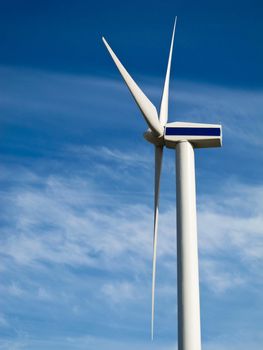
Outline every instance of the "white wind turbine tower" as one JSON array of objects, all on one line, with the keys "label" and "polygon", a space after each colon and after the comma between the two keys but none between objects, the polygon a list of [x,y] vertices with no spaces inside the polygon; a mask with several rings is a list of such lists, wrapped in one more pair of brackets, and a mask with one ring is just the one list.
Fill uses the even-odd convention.
[{"label": "white wind turbine tower", "polygon": [[149,128],[144,134],[145,139],[155,145],[155,182],[154,215],[153,260],[152,285],[152,307],[151,334],[153,339],[154,309],[154,301],[156,266],[156,258],[158,223],[158,213],[161,169],[162,165],[163,147],[176,149],[176,197],[177,219],[177,267],[178,311],[178,350],[201,350],[200,312],[199,291],[198,255],[197,232],[194,153],[194,148],[220,147],[222,143],[222,134],[221,125],[183,122],[176,122],[168,123],[168,104],[170,71],[176,23],[175,19],[162,98],[160,107],[159,118],[156,108],[138,86],[126,70],[110,47],[106,40],[102,38],[104,43],[131,93],[142,113]]}]

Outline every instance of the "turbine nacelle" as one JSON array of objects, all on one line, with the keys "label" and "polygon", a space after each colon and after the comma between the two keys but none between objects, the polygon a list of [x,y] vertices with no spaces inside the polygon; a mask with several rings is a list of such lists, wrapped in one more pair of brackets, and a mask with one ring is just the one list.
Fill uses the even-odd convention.
[{"label": "turbine nacelle", "polygon": [[194,148],[222,147],[222,129],[221,125],[215,124],[194,123],[184,122],[174,122],[172,123],[167,123],[165,127],[164,136],[164,142],[167,148],[175,148],[177,143],[183,141],[187,141],[191,143]]},{"label": "turbine nacelle", "polygon": [[164,145],[168,148],[176,148],[177,143],[183,141],[187,141],[191,143],[194,148],[199,148],[222,147],[222,129],[221,125],[215,124],[194,123],[184,122],[174,122],[165,124],[163,136],[156,137],[150,128],[144,134],[144,138],[149,142],[157,146],[164,146]]}]

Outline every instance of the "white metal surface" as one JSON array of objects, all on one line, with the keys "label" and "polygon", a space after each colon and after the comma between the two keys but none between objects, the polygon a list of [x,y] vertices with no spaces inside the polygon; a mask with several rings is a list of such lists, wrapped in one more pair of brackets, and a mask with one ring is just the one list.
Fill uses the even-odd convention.
[{"label": "white metal surface", "polygon": [[[151,326],[151,338],[153,341],[154,327],[154,317],[155,295],[155,288],[156,266],[157,243],[158,235],[158,227],[159,205],[160,179],[162,163],[163,150],[163,146],[164,142],[163,138],[158,138],[154,137],[155,151],[155,185],[154,208],[154,226],[153,249],[153,256],[152,279],[152,303]],[[168,108],[169,88],[170,72],[173,47],[175,30],[176,24],[176,17],[175,20],[172,36],[166,75],[163,92],[160,109],[160,117],[159,115],[160,124],[164,127],[167,122],[168,118]],[[147,133],[145,136],[147,137]]]},{"label": "white metal surface", "polygon": [[[178,142],[187,140],[196,148],[222,147],[222,129],[221,125],[217,124],[196,123],[182,122],[174,122],[170,123],[167,123],[165,127],[164,138],[164,142],[167,148],[175,148]],[[175,130],[179,128],[184,129],[185,133],[182,135],[167,135],[167,129],[173,129]],[[219,135],[209,135],[204,132],[210,130],[218,131]],[[187,134],[187,130],[191,131],[196,130],[196,131],[201,130],[200,134],[196,135]]]},{"label": "white metal surface", "polygon": [[146,96],[138,86],[135,82],[121,63],[107,42],[104,37],[102,39],[105,45],[117,67],[119,71],[122,76],[135,100],[143,115],[147,123],[156,136],[160,136],[163,135],[163,128],[160,124],[158,118],[158,114],[156,108],[152,103]]},{"label": "white metal surface", "polygon": [[160,110],[160,122],[163,127],[167,123],[168,117],[169,88],[170,76],[171,65],[173,48],[174,42],[174,38],[176,25],[177,17],[175,19],[172,36],[170,49],[168,61],[166,74],[161,103]]},{"label": "white metal surface", "polygon": [[196,211],[195,177],[194,156],[194,151],[192,145],[186,141],[184,142],[179,142],[176,147],[176,184],[177,206],[177,266],[178,310],[178,350],[201,350],[200,312],[199,291],[198,254]]},{"label": "white metal surface", "polygon": [[153,256],[152,279],[152,303],[151,326],[151,338],[153,341],[154,325],[154,315],[155,295],[155,288],[156,266],[157,243],[158,235],[158,228],[159,206],[159,202],[160,184],[160,180],[162,164],[163,150],[163,146],[155,146],[155,182],[154,205],[154,225],[153,248]]}]

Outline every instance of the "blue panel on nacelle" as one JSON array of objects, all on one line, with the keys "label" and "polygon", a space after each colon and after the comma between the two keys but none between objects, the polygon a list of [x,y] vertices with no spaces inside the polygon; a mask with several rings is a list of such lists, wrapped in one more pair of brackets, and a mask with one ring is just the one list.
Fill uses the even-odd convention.
[{"label": "blue panel on nacelle", "polygon": [[166,133],[166,135],[183,136],[183,135],[188,136],[220,136],[220,128],[198,127],[166,127],[165,135]]}]

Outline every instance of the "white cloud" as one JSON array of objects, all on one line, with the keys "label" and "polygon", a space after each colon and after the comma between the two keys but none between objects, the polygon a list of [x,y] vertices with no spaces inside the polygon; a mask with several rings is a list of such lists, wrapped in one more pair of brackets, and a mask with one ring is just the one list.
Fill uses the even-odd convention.
[{"label": "white cloud", "polygon": [[49,292],[43,287],[39,287],[38,290],[37,295],[38,299],[45,301],[49,301],[53,299],[53,297],[50,292]]},{"label": "white cloud", "polygon": [[16,283],[13,282],[8,288],[9,293],[14,296],[19,297],[23,295],[24,293],[23,289],[19,287]]},{"label": "white cloud", "polygon": [[210,258],[203,258],[201,261],[201,281],[207,285],[207,287],[211,289],[214,293],[219,294],[225,292],[230,289],[236,288],[245,284],[247,282],[239,271],[231,271],[231,268],[226,268],[227,263],[222,263],[222,260],[217,261]]},{"label": "white cloud", "polygon": [[0,328],[5,328],[9,326],[9,323],[7,319],[4,314],[0,313]]},{"label": "white cloud", "polygon": [[19,341],[13,340],[6,341],[0,340],[1,349],[6,350],[32,350],[36,349],[42,350],[46,349],[55,350],[62,347],[66,350],[87,350],[85,349],[94,350],[98,349],[103,350],[130,350],[134,349],[134,345],[138,350],[148,350],[152,349],[165,350],[173,350],[177,347],[175,343],[169,343],[166,345],[160,344],[157,342],[153,343],[149,340],[150,341],[134,341],[128,340],[124,341],[92,336],[72,337],[68,337],[47,339],[27,339]]},{"label": "white cloud", "polygon": [[99,159],[116,162],[120,165],[125,166],[143,166],[148,168],[151,163],[150,158],[148,154],[142,154],[138,152],[131,151],[127,152],[122,151],[118,149],[112,149],[104,146],[98,147],[84,145],[82,146],[71,146],[67,149],[72,152],[78,157],[78,156],[82,158],[86,157],[86,159],[90,159],[90,157],[94,157],[98,160]]},{"label": "white cloud", "polygon": [[138,300],[138,299],[140,295],[135,285],[126,281],[119,281],[117,282],[113,282],[105,284],[102,287],[102,294],[107,298],[108,298],[115,304],[123,303],[127,299],[130,303],[134,300]]},{"label": "white cloud", "polygon": [[[9,225],[5,226],[1,239],[0,247],[3,273],[13,273],[14,269],[31,272],[23,281],[23,286],[19,282],[9,283],[6,288],[1,287],[0,292],[3,296],[21,297],[25,300],[54,301],[77,318],[82,319],[84,313],[91,313],[101,307],[105,312],[122,314],[133,308],[137,316],[139,311],[145,319],[150,310],[151,267],[152,245],[152,208],[135,202],[127,204],[110,197],[109,202],[105,204],[106,193],[101,193],[99,188],[93,188],[89,181],[80,177],[46,176],[30,175],[27,182],[25,174],[21,174],[26,184],[24,187],[14,186],[9,195],[12,199],[5,209],[9,215]],[[198,218],[199,223],[200,275],[202,284],[219,297],[230,291],[255,286],[253,279],[257,280],[257,285],[261,283],[263,255],[262,248],[262,222],[260,214],[262,210],[262,187],[228,183],[216,196],[210,194],[200,199]],[[176,296],[176,259],[175,210],[174,201],[161,212],[157,266],[156,305],[159,332],[163,332],[165,328],[164,318],[176,323],[176,314],[171,308],[171,300],[175,308]],[[59,288],[40,280],[31,281],[30,274],[45,276],[59,267]],[[89,272],[83,277],[77,273],[65,273],[60,276],[63,266],[69,266],[77,271],[84,269],[98,269],[104,274],[93,279]],[[20,347],[28,349],[33,348],[34,341],[30,340]],[[204,344],[204,348],[210,349],[217,348],[216,344]],[[138,349],[149,349],[147,344],[138,344]],[[137,329],[132,322],[127,324],[127,329]],[[114,346],[121,348],[121,343],[113,342]],[[103,340],[97,339],[93,348]],[[53,337],[49,344],[57,344]],[[113,318],[117,328],[119,321]],[[46,269],[47,264],[51,267],[48,273]],[[166,307],[169,303],[169,316]],[[164,349],[173,347],[168,345]]]},{"label": "white cloud", "polygon": [[263,239],[263,219],[261,214],[263,207],[262,203],[263,193],[263,186],[233,185],[228,184],[221,195],[214,196],[210,198],[203,199],[203,203],[200,209],[199,219],[200,239],[201,248],[208,252],[212,252],[218,250],[222,252],[229,249],[233,249],[237,254],[246,259],[253,259],[255,258],[262,259],[263,255],[263,249],[262,245]]},{"label": "white cloud", "polygon": [[[66,350],[87,350],[85,349],[94,350],[98,349],[103,350],[131,350],[135,347],[139,350],[173,350],[177,348],[176,341],[172,342],[162,343],[157,340],[151,342],[150,339],[147,341],[132,340],[128,339],[125,341],[93,336],[87,336],[73,337],[67,336],[69,337],[47,339],[47,338],[42,339],[42,338],[35,339],[33,338],[21,340],[0,340],[1,349],[6,350],[32,350],[37,349],[42,350],[46,349],[55,350],[62,347]],[[259,350],[260,339],[252,341],[241,341],[237,339],[236,341],[229,341],[224,338],[213,341],[204,341],[202,345],[202,349],[207,350],[225,350],[226,348],[230,350],[237,350],[235,349],[243,350],[247,349],[254,350]]]},{"label": "white cloud", "polygon": [[[28,265],[36,268],[45,262],[75,266],[89,266],[114,271],[129,271],[142,277],[146,272],[150,278],[152,246],[152,210],[144,205],[136,204],[124,204],[120,201],[110,200],[111,210],[104,204],[105,193],[101,197],[99,189],[93,190],[89,183],[80,178],[68,179],[53,176],[46,179],[40,178],[41,188],[35,187],[36,179],[35,174],[33,187],[16,188],[12,194],[13,199],[10,205],[10,225],[4,229],[7,233],[2,240],[0,251],[6,256],[11,257],[17,264]],[[259,186],[250,186],[237,185],[229,187],[219,196],[207,196],[202,199],[198,214],[200,251],[202,261],[201,265],[202,279],[212,290],[223,291],[238,286],[247,280],[243,273],[225,271],[226,262],[222,263],[217,257],[224,254],[225,258],[234,254],[237,261],[242,264],[244,260],[257,272],[257,265],[262,264],[263,250],[263,224],[261,215],[263,187]],[[174,270],[176,251],[175,222],[175,210],[173,208],[161,213],[158,253],[158,262],[165,269]],[[21,291],[15,283],[10,288],[10,292],[21,295]],[[114,292],[113,285],[107,285],[101,290],[105,293]],[[125,288],[126,282],[117,286]]]}]

